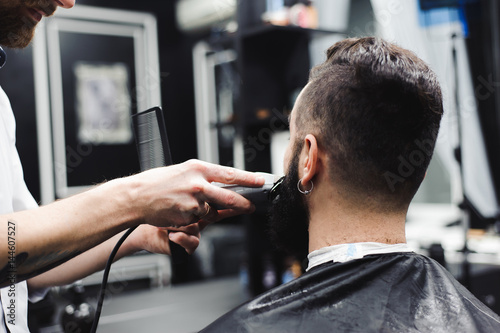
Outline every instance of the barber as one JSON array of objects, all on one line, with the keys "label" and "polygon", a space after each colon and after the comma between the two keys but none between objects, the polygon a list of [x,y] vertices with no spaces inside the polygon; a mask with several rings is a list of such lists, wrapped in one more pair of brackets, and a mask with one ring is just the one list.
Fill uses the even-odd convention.
[{"label": "barber", "polygon": [[[170,254],[169,240],[179,244],[190,254],[198,247],[201,229],[208,224],[230,216],[252,212],[254,207],[248,200],[233,192],[214,186],[211,182],[233,183],[248,186],[262,186],[265,179],[255,174],[193,160],[178,165],[154,169],[129,177],[112,180],[83,193],[39,208],[24,182],[22,169],[15,143],[15,122],[10,103],[4,91],[0,87],[0,288],[0,332],[27,332],[27,301],[40,299],[49,287],[71,283],[103,268],[112,249],[125,230],[131,227],[139,226],[126,240],[117,254],[117,259],[143,249],[155,253]],[[58,7],[73,8],[75,0],[0,0],[0,45],[13,48],[25,48],[31,41],[38,22],[54,13]],[[6,60],[2,49],[1,61]],[[218,210],[209,204],[223,208]]]}]

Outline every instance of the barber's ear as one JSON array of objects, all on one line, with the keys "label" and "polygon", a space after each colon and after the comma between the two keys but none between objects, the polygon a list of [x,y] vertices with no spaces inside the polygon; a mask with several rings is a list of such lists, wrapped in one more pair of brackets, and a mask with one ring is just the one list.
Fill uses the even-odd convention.
[{"label": "barber's ear", "polygon": [[303,170],[302,180],[303,184],[307,184],[315,175],[317,173],[318,163],[318,148],[317,141],[314,135],[308,133],[304,140],[304,147],[302,153],[303,159],[302,157],[303,162],[300,166]]}]

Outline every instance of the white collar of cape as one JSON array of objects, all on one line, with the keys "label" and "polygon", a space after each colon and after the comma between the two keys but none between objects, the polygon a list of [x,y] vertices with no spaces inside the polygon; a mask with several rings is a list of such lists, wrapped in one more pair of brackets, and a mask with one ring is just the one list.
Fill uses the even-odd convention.
[{"label": "white collar of cape", "polygon": [[335,245],[322,248],[311,252],[308,256],[308,260],[309,262],[307,270],[327,262],[345,262],[356,259],[360,259],[367,255],[406,252],[413,252],[406,243],[392,244],[388,244],[373,242],[364,242],[360,243],[354,243]]}]

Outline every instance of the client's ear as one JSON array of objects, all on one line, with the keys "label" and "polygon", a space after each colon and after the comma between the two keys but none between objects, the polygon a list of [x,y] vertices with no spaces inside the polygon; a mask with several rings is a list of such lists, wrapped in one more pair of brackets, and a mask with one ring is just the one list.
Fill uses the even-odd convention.
[{"label": "client's ear", "polygon": [[300,163],[299,168],[303,168],[303,172],[302,179],[303,184],[307,184],[315,175],[317,173],[318,163],[318,148],[317,141],[314,135],[308,133],[304,140],[304,144],[303,149],[301,155],[301,159],[302,163]]}]

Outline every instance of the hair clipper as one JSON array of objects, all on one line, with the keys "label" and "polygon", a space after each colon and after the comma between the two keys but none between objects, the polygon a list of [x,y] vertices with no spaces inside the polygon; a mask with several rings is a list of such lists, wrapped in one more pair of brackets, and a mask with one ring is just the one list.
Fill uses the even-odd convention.
[{"label": "hair clipper", "polygon": [[258,174],[264,177],[265,181],[264,185],[260,187],[250,187],[242,186],[235,184],[223,184],[225,183],[212,182],[213,185],[236,192],[249,200],[257,206],[269,203],[269,195],[275,184],[275,182],[279,178],[273,174],[258,172]]}]

